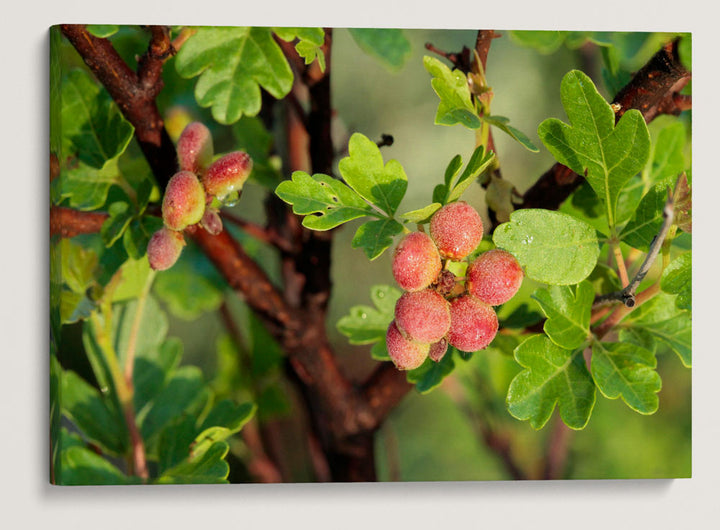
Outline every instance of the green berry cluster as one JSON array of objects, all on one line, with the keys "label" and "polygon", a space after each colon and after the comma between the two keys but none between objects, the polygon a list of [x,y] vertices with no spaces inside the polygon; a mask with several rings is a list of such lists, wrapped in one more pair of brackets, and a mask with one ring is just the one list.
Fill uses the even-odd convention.
[{"label": "green berry cluster", "polygon": [[450,344],[461,351],[472,352],[486,348],[494,338],[498,330],[498,319],[493,307],[507,302],[519,290],[523,277],[522,268],[511,253],[497,249],[484,252],[470,262],[464,279],[458,279],[446,268],[447,262],[465,260],[480,244],[483,234],[483,224],[478,212],[465,202],[455,202],[446,205],[437,211],[430,220],[430,235],[420,231],[409,233],[401,240],[394,253],[392,267],[395,281],[405,291],[396,303],[394,319],[388,328],[386,339],[389,356],[399,370],[409,370],[419,367],[428,356],[436,362],[442,359]]},{"label": "green berry cluster", "polygon": [[150,266],[155,270],[164,270],[170,268],[177,260],[185,244],[183,231],[190,226],[198,225],[215,236],[222,231],[222,222],[216,205],[239,193],[249,176],[252,169],[252,161],[248,154],[242,151],[231,152],[213,161],[214,153],[212,135],[206,126],[198,122],[192,122],[185,127],[178,140],[176,147],[180,171],[169,180],[162,200],[162,215],[164,226],[151,237],[147,249]]}]

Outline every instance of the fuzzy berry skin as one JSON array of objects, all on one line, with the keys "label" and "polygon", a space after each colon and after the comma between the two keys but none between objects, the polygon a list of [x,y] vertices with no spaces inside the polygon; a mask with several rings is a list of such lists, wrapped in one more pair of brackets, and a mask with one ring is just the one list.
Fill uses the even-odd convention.
[{"label": "fuzzy berry skin", "polygon": [[468,291],[478,299],[493,306],[503,304],[512,298],[518,291],[523,281],[523,271],[520,265],[513,255],[503,250],[495,249],[482,254],[469,265],[466,275]]},{"label": "fuzzy berry skin", "polygon": [[412,232],[404,237],[394,252],[392,267],[394,277],[399,286],[406,291],[418,291],[426,288],[436,279],[442,268],[441,259],[437,249],[431,238],[427,234],[420,232]]},{"label": "fuzzy berry skin", "polygon": [[217,210],[213,209],[207,206],[205,212],[199,224],[209,233],[213,235],[216,235],[223,231],[223,227],[222,220]]},{"label": "fuzzy berry skin", "polygon": [[166,188],[162,204],[162,214],[165,225],[172,230],[182,230],[188,226],[198,223],[202,218],[205,211],[206,195],[202,185],[194,173],[187,171],[180,171],[171,178]]},{"label": "fuzzy berry skin", "polygon": [[430,223],[430,234],[442,257],[455,261],[462,259],[472,252],[481,242],[483,234],[483,225],[480,217],[476,210],[466,203],[461,201],[448,204],[439,209],[433,216]]},{"label": "fuzzy berry skin", "polygon": [[442,295],[431,289],[426,289],[421,291],[411,292],[405,292],[398,300],[395,307],[395,322],[399,329],[403,331],[405,336],[416,342],[427,343],[435,343],[445,336],[450,326],[450,317],[449,304]]},{"label": "fuzzy berry skin", "polygon": [[147,249],[147,255],[151,268],[157,271],[165,270],[173,266],[179,257],[185,242],[182,233],[164,227],[153,234],[149,241]]},{"label": "fuzzy berry skin", "polygon": [[209,166],[203,177],[203,184],[207,193],[221,200],[234,191],[240,191],[248,178],[252,170],[252,160],[248,154],[242,151],[238,151],[229,153],[218,159]]},{"label": "fuzzy berry skin", "polygon": [[176,148],[180,170],[189,171],[197,174],[201,173],[211,164],[214,152],[212,137],[208,128],[203,124],[199,122],[192,122],[186,126],[178,139]]},{"label": "fuzzy berry skin", "polygon": [[438,342],[431,344],[428,356],[435,362],[438,362],[444,357],[447,352],[448,348],[448,342],[446,338],[442,338]]},{"label": "fuzzy berry skin", "polygon": [[418,367],[423,364],[428,355],[430,345],[411,341],[402,334],[396,325],[394,320],[388,328],[386,336],[386,342],[389,355],[395,366],[400,370],[411,370]]},{"label": "fuzzy berry skin", "polygon": [[499,325],[497,315],[492,307],[469,294],[465,294],[453,300],[450,307],[451,319],[451,325],[448,334],[448,340],[449,344],[464,352],[473,352],[483,349],[492,342],[498,330]]}]

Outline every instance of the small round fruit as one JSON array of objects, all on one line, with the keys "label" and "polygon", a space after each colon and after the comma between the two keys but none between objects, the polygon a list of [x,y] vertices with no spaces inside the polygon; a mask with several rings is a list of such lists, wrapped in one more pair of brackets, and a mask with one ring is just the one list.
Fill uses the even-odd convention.
[{"label": "small round fruit", "polygon": [[205,125],[199,122],[192,122],[185,127],[178,140],[176,148],[180,170],[190,171],[197,174],[201,173],[211,164],[214,152],[211,133]]},{"label": "small round fruit", "polygon": [[413,341],[424,343],[435,343],[445,336],[450,326],[450,317],[449,304],[442,295],[430,288],[420,291],[404,293],[398,300],[395,307],[395,323],[402,332]]},{"label": "small round fruit", "polygon": [[491,305],[495,306],[505,303],[515,295],[522,284],[523,276],[523,270],[514,256],[508,252],[498,249],[493,249],[482,254],[469,265],[466,274],[468,291],[478,299]]},{"label": "small round fruit", "polygon": [[149,241],[147,249],[147,254],[150,265],[152,269],[159,271],[165,270],[173,266],[179,257],[185,242],[184,238],[182,233],[164,227],[155,232]]},{"label": "small round fruit", "polygon": [[423,232],[412,232],[403,238],[394,253],[392,268],[394,277],[399,286],[406,291],[418,291],[426,288],[436,279],[442,268],[440,256],[436,247],[431,238]]},{"label": "small round fruit", "polygon": [[435,343],[431,344],[429,353],[429,357],[435,362],[439,362],[443,358],[447,352],[448,348],[448,342],[446,338],[442,338],[441,340]]},{"label": "small round fruit", "polygon": [[203,177],[203,184],[207,193],[221,200],[234,191],[240,191],[248,178],[252,170],[252,160],[248,154],[242,151],[238,151],[229,153],[218,159],[209,166]]},{"label": "small round fruit", "polygon": [[453,300],[450,307],[451,319],[451,325],[447,336],[449,344],[464,352],[472,352],[483,349],[492,342],[498,330],[498,321],[496,313],[492,307],[471,295],[465,294]]},{"label": "small round fruit", "polygon": [[430,233],[442,257],[452,260],[460,260],[470,254],[481,242],[483,234],[483,225],[480,217],[476,210],[466,203],[461,201],[445,205],[434,214],[430,222]]},{"label": "small round fruit", "polygon": [[386,342],[389,355],[395,366],[400,370],[411,370],[418,367],[423,364],[428,355],[430,345],[414,342],[406,338],[397,327],[394,320],[388,328],[386,336]]},{"label": "small round fruit", "polygon": [[222,220],[217,210],[216,210],[207,206],[205,212],[199,224],[209,233],[213,235],[216,235],[223,231],[223,227]]},{"label": "small round fruit", "polygon": [[162,204],[162,214],[165,225],[172,230],[182,230],[188,226],[198,223],[202,218],[205,211],[206,195],[202,185],[194,173],[187,171],[180,171],[171,178],[166,188]]}]

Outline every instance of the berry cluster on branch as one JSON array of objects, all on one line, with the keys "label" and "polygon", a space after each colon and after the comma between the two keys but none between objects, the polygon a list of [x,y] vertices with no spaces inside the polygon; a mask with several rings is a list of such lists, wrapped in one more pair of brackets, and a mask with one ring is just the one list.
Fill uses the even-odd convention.
[{"label": "berry cluster on branch", "polygon": [[430,235],[420,231],[408,233],[401,241],[394,252],[392,267],[395,281],[405,291],[396,303],[394,318],[387,331],[386,340],[389,356],[399,370],[409,370],[419,367],[429,357],[437,363],[442,359],[450,345],[464,352],[475,352],[488,346],[498,331],[498,318],[493,308],[510,300],[520,288],[523,278],[523,270],[512,254],[500,249],[484,252],[468,264],[465,278],[458,278],[446,268],[449,263],[466,260],[477,248],[483,237],[483,223],[477,211],[465,202],[460,201],[445,205],[434,214],[430,221]]},{"label": "berry cluster on branch", "polygon": [[222,222],[218,212],[221,205],[234,203],[238,198],[244,184],[252,171],[252,159],[243,151],[231,152],[213,161],[214,151],[211,131],[200,122],[194,122],[187,125],[179,137],[177,144],[177,156],[180,169],[168,182],[163,198],[162,207],[163,228],[154,233],[148,244],[148,257],[150,265],[154,270],[165,270],[173,266],[179,257],[185,244],[183,231],[189,227],[198,225],[211,234],[216,235],[222,231]]}]

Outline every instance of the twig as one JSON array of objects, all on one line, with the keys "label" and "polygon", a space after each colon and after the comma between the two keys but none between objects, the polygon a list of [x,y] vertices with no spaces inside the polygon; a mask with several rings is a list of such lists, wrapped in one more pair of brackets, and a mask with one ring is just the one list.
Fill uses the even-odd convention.
[{"label": "twig", "polygon": [[560,416],[556,416],[553,430],[549,438],[544,460],[545,462],[542,479],[549,480],[562,478],[568,451],[570,439],[573,431],[567,427]]},{"label": "twig", "polygon": [[273,246],[279,249],[289,252],[293,252],[295,248],[292,243],[283,238],[272,229],[264,227],[260,225],[244,219],[234,214],[223,210],[219,213],[224,220],[228,221],[242,229],[247,234],[260,241]]},{"label": "twig", "polygon": [[394,139],[392,135],[383,133],[380,140],[376,143],[377,147],[392,146],[394,142]]},{"label": "twig", "polygon": [[638,287],[649,271],[661,249],[669,230],[673,223],[674,215],[674,198],[668,189],[668,197],[663,210],[663,217],[664,221],[658,234],[653,238],[647,255],[639,270],[630,282],[621,290],[599,296],[595,299],[594,307],[615,301],[621,301],[626,307],[631,308],[636,304],[635,293]]}]

